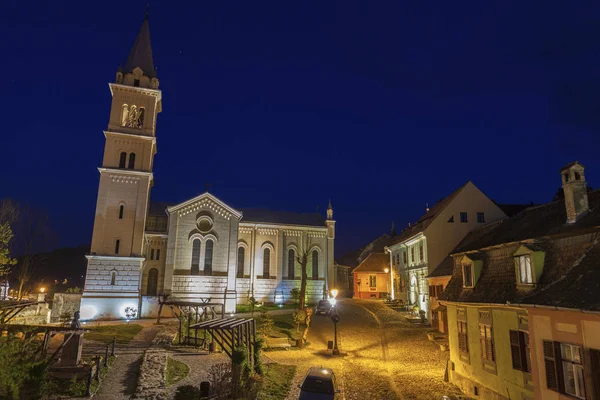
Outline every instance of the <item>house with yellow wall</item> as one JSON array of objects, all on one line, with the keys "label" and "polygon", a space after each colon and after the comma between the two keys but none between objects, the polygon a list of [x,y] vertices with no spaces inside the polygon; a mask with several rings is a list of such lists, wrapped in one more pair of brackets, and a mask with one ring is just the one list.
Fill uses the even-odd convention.
[{"label": "house with yellow wall", "polygon": [[507,218],[503,210],[470,181],[469,181],[430,208],[426,207],[426,213],[414,224],[405,229],[392,239],[390,244],[385,248],[388,255],[391,267],[390,272],[391,294],[393,298],[424,311],[428,319],[430,318],[430,294],[426,278],[448,255],[463,238],[472,230],[485,224]]},{"label": "house with yellow wall", "polygon": [[440,304],[447,308],[448,334],[450,348],[449,379],[471,397],[487,399],[600,399],[600,334],[600,326],[597,313],[600,308],[600,303],[597,299],[600,288],[600,191],[587,192],[582,164],[572,163],[561,170],[564,197],[547,204],[531,207],[509,219],[499,222],[489,229],[475,230],[468,243],[457,247],[451,256],[453,263],[452,276],[446,288],[439,296]]}]

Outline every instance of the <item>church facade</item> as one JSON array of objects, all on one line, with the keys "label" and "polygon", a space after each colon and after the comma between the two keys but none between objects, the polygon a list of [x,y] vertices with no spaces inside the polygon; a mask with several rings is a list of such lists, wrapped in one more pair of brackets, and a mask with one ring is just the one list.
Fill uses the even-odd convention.
[{"label": "church facade", "polygon": [[325,218],[316,213],[309,214],[233,208],[209,192],[179,204],[150,203],[150,191],[154,184],[154,157],[157,151],[156,120],[162,109],[162,94],[153,61],[147,16],[124,66],[117,71],[115,83],[109,83],[112,101],[102,164],[91,248],[81,306],[81,319],[110,318],[125,318],[134,314],[144,317],[155,316],[158,310],[158,297],[165,294],[180,301],[222,303],[227,314],[235,312],[237,304],[246,303],[251,296],[258,301],[279,304],[290,300],[290,291],[301,286],[301,257],[307,258],[307,294],[310,302],[323,298],[334,285],[334,253],[335,223],[330,203]]}]

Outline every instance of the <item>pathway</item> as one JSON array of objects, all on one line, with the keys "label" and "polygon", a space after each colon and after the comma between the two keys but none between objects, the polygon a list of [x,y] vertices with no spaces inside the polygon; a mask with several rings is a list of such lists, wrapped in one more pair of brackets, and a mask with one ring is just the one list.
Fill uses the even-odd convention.
[{"label": "pathway", "polygon": [[[134,338],[129,344],[118,344],[115,351],[117,356],[109,371],[105,377],[101,382],[100,387],[93,398],[100,400],[106,400],[129,399],[131,395],[135,392],[141,359],[144,352],[149,346],[156,335],[162,327],[160,326],[150,325],[152,326],[145,326]],[[89,354],[95,354],[99,350],[103,351],[105,345],[99,346],[92,345],[88,347]]]}]

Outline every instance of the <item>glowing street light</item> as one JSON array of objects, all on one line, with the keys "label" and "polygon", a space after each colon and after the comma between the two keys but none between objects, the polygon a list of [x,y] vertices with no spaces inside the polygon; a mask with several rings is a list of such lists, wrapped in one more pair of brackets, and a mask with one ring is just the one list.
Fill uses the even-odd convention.
[{"label": "glowing street light", "polygon": [[45,288],[43,287],[41,287],[40,290],[41,293],[44,293],[45,292]]},{"label": "glowing street light", "polygon": [[338,290],[336,289],[332,289],[331,292],[332,297],[335,298],[336,298],[338,294]]},{"label": "glowing street light", "polygon": [[384,271],[386,273],[390,272],[389,271],[389,268],[385,268]]}]

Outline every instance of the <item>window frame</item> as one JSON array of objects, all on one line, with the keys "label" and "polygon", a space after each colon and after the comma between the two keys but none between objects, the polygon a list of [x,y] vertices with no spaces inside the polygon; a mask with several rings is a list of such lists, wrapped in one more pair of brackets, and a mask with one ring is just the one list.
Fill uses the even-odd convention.
[{"label": "window frame", "polygon": [[[558,378],[563,380],[564,393],[579,399],[586,399],[585,376],[585,369],[583,364],[584,354],[581,346],[567,343],[560,343],[560,360],[562,372],[561,376]],[[567,379],[567,375],[569,372],[569,365],[572,369],[572,379],[574,392],[569,392],[566,384],[571,381]],[[575,360],[574,353],[575,348],[579,354],[579,360]],[[564,349],[570,349],[571,357],[567,359],[566,350]]]},{"label": "window frame", "polygon": [[112,272],[111,270],[111,274],[110,285],[112,286],[116,286],[116,279],[117,273],[114,269]]},{"label": "window frame", "polygon": [[295,264],[296,262],[295,251],[293,248],[289,248],[291,249],[288,249],[288,272],[287,276],[288,280],[294,280],[295,278]]},{"label": "window frame", "polygon": [[457,323],[458,346],[460,353],[468,355],[469,354],[468,335],[468,325],[466,320],[458,320]]},{"label": "window frame", "polygon": [[127,164],[127,153],[123,151],[123,152],[120,153],[119,164],[119,168],[125,169]]},{"label": "window frame", "polygon": [[479,337],[481,349],[481,357],[484,362],[496,364],[495,352],[495,348],[493,334],[493,327],[491,323],[487,323],[479,322]]},{"label": "window frame", "polygon": [[[190,264],[190,275],[200,275],[200,260],[202,245],[202,241],[198,238],[192,239],[192,244]],[[197,242],[197,248],[195,247]]]},{"label": "window frame", "polygon": [[[211,239],[207,239],[204,244],[205,247],[203,269],[203,276],[212,276],[212,269],[214,250],[215,245],[215,241]],[[209,245],[210,242],[210,247]]]},{"label": "window frame", "polygon": [[466,212],[460,212],[460,222],[463,223],[468,223],[468,213]]},{"label": "window frame", "polygon": [[127,169],[135,169],[136,154],[132,152],[132,153],[129,154],[127,165]]},{"label": "window frame", "polygon": [[[463,263],[462,266],[462,272],[463,288],[473,288],[474,286],[474,264],[472,263]],[[469,275],[470,279],[470,285],[467,285],[466,276],[465,271],[468,269],[470,273]]]},{"label": "window frame", "polygon": [[377,286],[377,275],[375,274],[369,274],[369,288],[376,288]]},{"label": "window frame", "polygon": [[485,223],[485,213],[483,212],[478,212],[476,213],[477,217],[477,223]]},{"label": "window frame", "polygon": [[245,255],[245,247],[243,246],[238,246],[237,257],[237,261],[236,265],[237,267],[236,274],[236,278],[242,278],[244,277]]},{"label": "window frame", "polygon": [[116,239],[115,242],[115,255],[119,255],[120,247],[120,239]]},{"label": "window frame", "polygon": [[119,207],[119,211],[118,218],[120,220],[122,220],[124,216],[124,206],[122,203]]},{"label": "window frame", "polygon": [[271,278],[270,274],[271,262],[271,249],[268,247],[264,247],[263,250],[263,270],[262,279],[269,279]]},{"label": "window frame", "polygon": [[319,258],[320,254],[319,254],[318,250],[314,249],[312,252],[312,280],[318,280],[319,278]]},{"label": "window frame", "polygon": [[[532,260],[530,254],[524,254],[515,256],[517,266],[518,284],[521,285],[531,285],[535,284],[535,280]],[[526,260],[529,261],[525,263],[525,268],[529,267],[528,268],[529,276],[530,281],[523,281],[523,277],[521,267],[522,269],[522,260]],[[526,277],[527,279],[527,272]]]},{"label": "window frame", "polygon": [[520,329],[518,330],[509,330],[509,339],[511,351],[512,368],[526,373],[532,373],[531,362],[531,354],[529,342],[529,332]]}]

